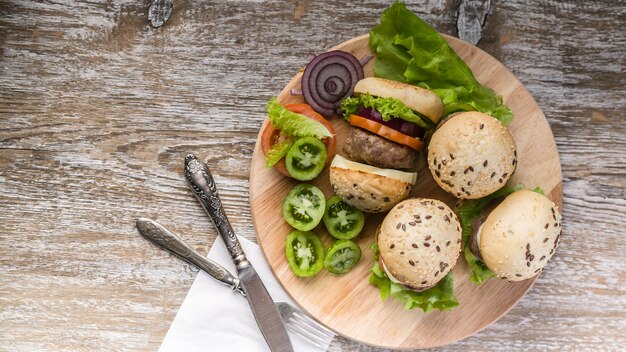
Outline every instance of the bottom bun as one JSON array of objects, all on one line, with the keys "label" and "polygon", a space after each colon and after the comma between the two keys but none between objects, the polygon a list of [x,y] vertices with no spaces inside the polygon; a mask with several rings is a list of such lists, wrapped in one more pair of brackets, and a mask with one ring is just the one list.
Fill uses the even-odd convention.
[{"label": "bottom bun", "polygon": [[[415,178],[414,174],[402,172],[396,170],[382,169],[374,168],[370,166],[349,161],[346,163],[344,158],[338,155],[334,159],[340,158],[340,162],[333,161],[330,170],[330,182],[336,195],[340,197],[347,203],[363,211],[373,213],[389,211],[395,205],[408,197],[414,183],[408,181]],[[399,177],[394,177],[394,173],[398,173]],[[388,174],[387,177],[379,173]],[[354,164],[363,165],[354,167]],[[407,175],[414,175],[408,178]],[[371,169],[379,169],[369,171]]]}]

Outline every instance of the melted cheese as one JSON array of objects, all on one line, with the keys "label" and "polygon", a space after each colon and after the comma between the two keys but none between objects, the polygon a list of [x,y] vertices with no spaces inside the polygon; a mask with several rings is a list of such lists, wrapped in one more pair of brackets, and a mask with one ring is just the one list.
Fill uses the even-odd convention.
[{"label": "melted cheese", "polygon": [[334,158],[330,166],[333,167],[351,170],[364,172],[378,175],[394,179],[414,185],[417,179],[417,173],[405,172],[393,169],[384,169],[357,162],[351,161],[337,154]]}]

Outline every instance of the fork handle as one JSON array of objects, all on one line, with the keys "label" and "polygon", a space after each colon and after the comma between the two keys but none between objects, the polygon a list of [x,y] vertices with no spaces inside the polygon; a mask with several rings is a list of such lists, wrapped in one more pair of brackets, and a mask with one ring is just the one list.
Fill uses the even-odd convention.
[{"label": "fork handle", "polygon": [[220,199],[218,193],[214,179],[207,165],[199,160],[194,154],[188,154],[185,158],[185,177],[190,188],[209,216],[217,230],[223,239],[225,244],[238,271],[251,265],[247,259],[243,250],[225,213]]},{"label": "fork handle", "polygon": [[239,285],[239,279],[234,276],[227,270],[219,264],[203,256],[192,248],[179,237],[155,221],[143,218],[139,218],[136,223],[140,233],[144,238],[161,248],[177,256],[183,260],[199,268],[217,280],[245,295]]}]

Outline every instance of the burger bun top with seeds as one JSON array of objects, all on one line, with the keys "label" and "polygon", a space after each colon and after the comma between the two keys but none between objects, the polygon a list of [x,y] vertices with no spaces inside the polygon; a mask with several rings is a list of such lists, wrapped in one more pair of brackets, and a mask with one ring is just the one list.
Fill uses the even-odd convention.
[{"label": "burger bun top with seeds", "polygon": [[391,209],[378,229],[377,238],[382,267],[391,280],[417,291],[422,291],[437,284],[452,268],[456,264],[461,248],[461,226],[455,213],[445,203],[434,199],[416,198],[406,200],[401,202]]},{"label": "burger bun top with seeds", "polygon": [[509,130],[496,119],[484,113],[473,111],[455,114],[443,121],[433,135],[428,148],[428,166],[434,179],[441,188],[460,199],[476,199],[489,195],[502,187],[510,178],[515,170],[517,163],[517,153],[514,139]]},{"label": "burger bun top with seeds", "polygon": [[511,281],[520,281],[533,277],[543,269],[554,253],[560,241],[561,227],[561,216],[555,204],[546,197],[536,192],[528,190],[519,190],[509,195],[490,213],[481,227],[477,237],[481,256],[487,267],[499,277]]}]

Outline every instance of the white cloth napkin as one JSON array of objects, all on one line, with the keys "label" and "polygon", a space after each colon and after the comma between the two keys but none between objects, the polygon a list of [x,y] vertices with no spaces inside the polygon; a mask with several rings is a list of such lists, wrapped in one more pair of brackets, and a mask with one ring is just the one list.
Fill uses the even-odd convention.
[{"label": "white cloth napkin", "polygon": [[[204,272],[200,271],[192,285],[161,345],[159,352],[182,351],[186,352],[199,351],[228,351],[265,352],[269,349],[259,329],[246,299],[240,294],[217,281]],[[253,265],[273,299],[277,301],[293,302],[280,286],[271,271],[258,245],[239,236],[239,240],[248,259]],[[222,265],[232,273],[236,275],[235,267],[219,235],[209,253],[208,258]],[[314,352],[325,351],[328,347],[322,350],[296,335],[289,333],[290,338],[295,351]]]}]

